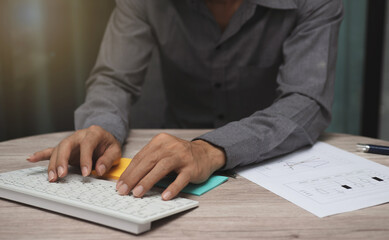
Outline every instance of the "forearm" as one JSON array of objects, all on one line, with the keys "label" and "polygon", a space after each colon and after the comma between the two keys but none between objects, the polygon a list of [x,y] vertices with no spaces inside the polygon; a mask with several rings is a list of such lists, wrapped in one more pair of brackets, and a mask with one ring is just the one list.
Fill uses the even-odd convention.
[{"label": "forearm", "polygon": [[86,128],[92,125],[99,125],[116,137],[119,142],[123,144],[129,131],[129,123],[130,107],[139,97],[147,68],[149,63],[154,45],[154,40],[151,33],[150,27],[147,22],[142,1],[117,1],[117,6],[110,19],[102,42],[97,61],[89,78],[86,83],[87,87],[87,94],[85,103],[78,108],[75,113],[75,125],[76,129]]},{"label": "forearm", "polygon": [[93,125],[97,125],[109,132],[123,145],[129,131],[129,111],[131,103],[131,95],[120,88],[108,85],[109,80],[101,78],[101,80],[97,80],[95,84],[88,92],[86,100],[75,112],[75,126],[76,130],[87,128]]},{"label": "forearm", "polygon": [[258,162],[293,151],[305,145],[313,144],[317,139],[322,131],[328,126],[330,118],[313,100],[300,95],[294,95],[286,98],[276,103],[270,108],[255,113],[251,116],[236,122],[233,122],[199,137],[196,139],[202,139],[224,149],[226,156],[226,164],[223,168],[223,170]]}]

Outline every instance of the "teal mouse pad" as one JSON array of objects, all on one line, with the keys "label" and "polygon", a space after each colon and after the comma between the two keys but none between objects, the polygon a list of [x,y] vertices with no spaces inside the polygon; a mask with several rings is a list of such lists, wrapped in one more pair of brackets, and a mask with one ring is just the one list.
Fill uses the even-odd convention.
[{"label": "teal mouse pad", "polygon": [[[181,192],[195,195],[199,196],[209,191],[223,183],[228,180],[228,177],[222,176],[218,176],[212,175],[206,182],[199,184],[193,184],[191,183],[186,186]],[[158,182],[155,186],[165,188],[171,184],[175,179],[175,177],[172,177],[168,176]]]}]

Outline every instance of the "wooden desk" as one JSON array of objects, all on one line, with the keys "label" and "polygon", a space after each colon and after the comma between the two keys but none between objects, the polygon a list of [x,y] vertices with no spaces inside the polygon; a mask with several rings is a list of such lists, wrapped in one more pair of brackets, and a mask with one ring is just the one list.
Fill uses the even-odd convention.
[{"label": "wooden desk", "polygon": [[[348,213],[323,218],[319,218],[265,189],[239,176],[235,179],[231,178],[221,186],[200,197],[183,194],[182,196],[200,201],[200,207],[153,223],[151,231],[145,233],[137,237],[144,239],[251,239],[379,239],[389,239],[389,203]],[[54,213],[5,200],[0,200],[0,239],[105,239],[131,239],[137,236],[106,227]],[[56,145],[62,139],[72,132],[67,132],[28,137],[0,143],[0,172],[8,171],[35,166],[25,160],[29,154],[44,148]],[[364,142],[379,144],[389,144],[388,142],[343,134],[325,134],[321,140],[338,147],[382,164],[389,165],[389,156],[360,153],[355,152],[355,143]],[[156,134],[162,131],[156,130],[132,130],[124,151],[124,156],[131,157]],[[162,130],[180,137],[189,139],[205,132],[205,130]],[[36,165],[47,165],[44,161]]]}]

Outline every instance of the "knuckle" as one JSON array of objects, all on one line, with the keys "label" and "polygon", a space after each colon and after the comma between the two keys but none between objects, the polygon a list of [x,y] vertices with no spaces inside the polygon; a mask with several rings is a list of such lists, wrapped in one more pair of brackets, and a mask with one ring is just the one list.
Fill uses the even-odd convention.
[{"label": "knuckle", "polygon": [[98,138],[102,136],[103,134],[103,130],[100,126],[94,125],[93,125],[88,128],[88,132],[89,136],[91,133],[94,137],[98,137]]},{"label": "knuckle", "polygon": [[74,133],[74,135],[80,135],[84,133],[86,131],[83,129],[78,129],[80,130],[76,130]]},{"label": "knuckle", "polygon": [[91,125],[88,129],[92,131],[97,131],[101,130],[101,127],[97,125]]},{"label": "knuckle", "polygon": [[119,148],[113,148],[112,151],[113,156],[118,157],[122,156],[121,155],[121,149]]},{"label": "knuckle", "polygon": [[92,142],[90,138],[86,137],[85,136],[82,140],[81,138],[80,144],[80,148],[85,149],[83,150],[88,149],[92,147]]},{"label": "knuckle", "polygon": [[85,146],[86,148],[89,144],[89,141],[87,139],[83,138],[80,142],[80,147],[84,149],[85,149]]},{"label": "knuckle", "polygon": [[176,141],[171,143],[166,147],[171,151],[173,151],[179,154],[186,154],[190,149],[190,145],[184,142],[178,141]]},{"label": "knuckle", "polygon": [[115,154],[121,154],[121,149],[120,145],[114,144],[112,145],[111,146],[112,150],[114,153]]},{"label": "knuckle", "polygon": [[133,164],[133,166],[139,164],[142,160],[143,159],[141,155],[138,154],[140,153],[136,154],[133,158],[132,157],[131,164]]},{"label": "knuckle", "polygon": [[153,139],[154,140],[159,141],[163,141],[171,137],[172,136],[166,133],[160,133],[156,135]]},{"label": "knuckle", "polygon": [[86,133],[86,129],[79,129],[81,130],[77,130],[73,135],[69,136],[70,139],[70,137],[74,138],[75,141],[79,142],[84,138],[85,138]]},{"label": "knuckle", "polygon": [[160,160],[158,164],[160,165],[161,170],[165,172],[165,171],[169,171],[173,169],[172,168],[174,165],[171,160],[170,162],[168,159],[163,159],[161,160]]},{"label": "knuckle", "polygon": [[141,161],[145,161],[145,160],[149,162],[150,164],[155,166],[156,164],[160,164],[161,162],[161,161],[158,154],[157,153],[153,153],[151,154],[145,159]]},{"label": "knuckle", "polygon": [[65,148],[69,148],[71,145],[72,144],[70,139],[68,138],[67,138],[63,140],[62,141],[60,144],[60,146]]}]

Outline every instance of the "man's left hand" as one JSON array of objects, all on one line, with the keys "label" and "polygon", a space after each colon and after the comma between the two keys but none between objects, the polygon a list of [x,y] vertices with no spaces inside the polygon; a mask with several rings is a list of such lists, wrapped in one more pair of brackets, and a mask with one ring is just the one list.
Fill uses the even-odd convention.
[{"label": "man's left hand", "polygon": [[212,173],[224,166],[226,160],[225,154],[223,150],[208,143],[201,140],[192,141],[187,141],[165,133],[161,133],[156,136],[133,158],[131,163],[123,173],[119,179],[116,187],[120,195],[127,195],[131,190],[135,197],[141,197],[149,190],[160,180],[168,174],[172,172],[177,173],[177,177],[165,190],[162,194],[163,200],[169,200],[173,198],[189,183],[200,183],[206,181]]}]

